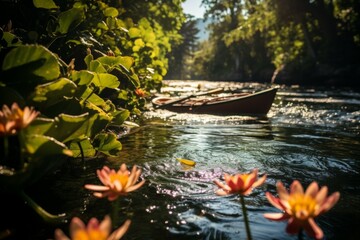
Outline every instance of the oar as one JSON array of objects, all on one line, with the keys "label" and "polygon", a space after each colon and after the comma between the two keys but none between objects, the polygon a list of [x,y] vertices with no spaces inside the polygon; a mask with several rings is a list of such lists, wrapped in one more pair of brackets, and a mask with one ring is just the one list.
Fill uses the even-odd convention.
[{"label": "oar", "polygon": [[218,93],[223,91],[223,88],[218,88],[206,92],[195,94],[194,94],[184,97],[168,102],[165,103],[161,105],[158,105],[154,108],[161,108],[177,103],[185,100],[191,98],[201,96],[213,94]]}]

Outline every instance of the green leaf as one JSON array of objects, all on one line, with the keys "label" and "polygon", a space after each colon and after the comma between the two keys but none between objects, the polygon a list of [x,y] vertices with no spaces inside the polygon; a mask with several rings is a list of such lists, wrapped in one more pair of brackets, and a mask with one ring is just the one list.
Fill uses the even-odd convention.
[{"label": "green leaf", "polygon": [[[91,157],[95,156],[96,152],[90,141],[90,139],[83,139],[85,140],[71,142],[69,149],[73,152],[73,157],[81,157],[83,153],[84,157]],[[79,145],[79,144],[81,145],[81,150]],[[81,151],[82,148],[82,153]]]},{"label": "green leaf", "polygon": [[134,59],[133,58],[128,56],[123,56],[125,57],[119,57],[119,64],[120,64],[124,67],[129,71],[131,67],[134,63]]},{"label": "green leaf", "polygon": [[27,152],[33,155],[35,155],[42,158],[53,155],[57,155],[61,154],[69,156],[73,156],[71,151],[67,149],[66,145],[62,143],[51,137],[42,135],[27,135],[26,138],[25,146],[27,150]]},{"label": "green leaf", "polygon": [[42,118],[38,117],[26,128],[23,130],[25,133],[25,135],[30,134],[45,135],[46,132],[51,128],[54,123],[54,120],[49,118]]},{"label": "green leaf", "polygon": [[61,114],[55,118],[54,122],[49,130],[45,134],[54,138],[64,143],[74,140],[79,139],[84,139],[90,136],[91,132],[91,127],[92,123],[89,120],[89,113],[83,113],[85,114],[75,116],[73,115]]},{"label": "green leaf", "polygon": [[80,70],[82,71],[75,71],[73,72],[71,77],[74,82],[79,85],[87,85],[91,82],[94,77],[94,73],[90,71],[84,70]]},{"label": "green leaf", "polygon": [[132,57],[128,56],[120,56],[116,57],[108,56],[104,56],[96,59],[97,62],[101,63],[101,64],[105,69],[105,65],[106,66],[111,69],[112,68],[120,65],[124,67],[128,71],[134,63],[134,59]]},{"label": "green leaf", "polygon": [[57,80],[46,84],[40,85],[36,87],[32,97],[33,101],[40,103],[40,104],[43,108],[47,108],[56,104],[62,101],[67,97],[68,98],[74,96],[77,87],[75,83],[72,81],[66,78],[61,78]]},{"label": "green leaf", "polygon": [[116,125],[120,125],[124,123],[125,120],[129,118],[130,114],[130,111],[126,109],[119,111],[117,111],[111,115],[114,117],[112,121],[112,123]]},{"label": "green leaf", "polygon": [[[46,48],[40,45],[26,45],[17,47],[9,52],[5,57],[2,67],[3,71],[10,71],[18,76],[23,78],[22,81],[28,81],[32,80],[33,75],[40,77],[41,79],[49,81],[57,78],[60,74],[60,69],[57,58],[55,55]],[[19,79],[13,79],[16,80],[21,80]]]},{"label": "green leaf", "polygon": [[101,73],[107,73],[107,71],[105,67],[101,64],[102,63],[96,60],[94,60],[90,62],[90,65],[89,70],[94,72]]},{"label": "green leaf", "polygon": [[137,75],[137,74],[134,73],[133,69],[130,69],[132,70],[130,75],[129,73],[129,79],[133,85],[133,86],[137,88],[140,87],[140,81]]},{"label": "green leaf", "polygon": [[91,129],[91,134],[90,136],[91,138],[104,130],[111,121],[113,117],[108,114],[101,108],[89,102],[87,102],[85,106],[85,110],[89,113],[91,117],[89,120],[91,123],[92,124]]},{"label": "green leaf", "polygon": [[105,73],[98,73],[93,80],[94,85],[100,88],[100,92],[105,88],[115,89],[116,88],[120,85],[120,82],[119,82],[117,77],[111,74]]},{"label": "green leaf", "polygon": [[112,7],[107,7],[109,8],[106,8],[103,12],[106,17],[117,17],[119,14],[118,10],[116,8]]},{"label": "green leaf", "polygon": [[53,9],[55,9],[60,8],[52,1],[54,0],[33,0],[33,3],[36,8]]},{"label": "green leaf", "polygon": [[64,163],[64,156],[72,156],[72,152],[62,143],[51,137],[42,135],[30,134],[25,136],[24,141],[24,145],[30,160],[26,165],[26,167],[18,171],[12,169],[0,168],[0,187],[1,191],[17,191],[24,188],[24,186],[31,184],[36,181],[49,172],[53,171],[62,164]]},{"label": "green leaf", "polygon": [[137,28],[133,27],[134,28],[130,28],[128,32],[128,34],[131,39],[141,37],[141,30]]},{"label": "green leaf", "polygon": [[147,29],[151,27],[151,25],[149,21],[150,20],[148,20],[145,18],[141,18],[138,23],[138,25],[144,28],[145,29]]},{"label": "green leaf", "polygon": [[2,39],[5,40],[8,47],[11,46],[20,46],[22,43],[20,39],[15,35],[9,32],[3,32],[3,34]]},{"label": "green leaf", "polygon": [[103,99],[98,95],[97,95],[93,89],[85,85],[78,89],[80,90],[77,92],[77,96],[80,100],[80,103],[83,104],[86,102],[89,102],[97,106],[101,106],[106,104],[104,99]]},{"label": "green leaf", "polygon": [[109,156],[117,156],[117,154],[121,151],[122,147],[122,145],[117,139],[116,135],[112,133],[101,133],[96,136],[94,140],[94,145],[96,150],[105,154]]},{"label": "green leaf", "polygon": [[156,39],[156,37],[153,31],[148,30],[148,32],[147,30],[144,37],[144,41],[148,43],[153,43]]},{"label": "green leaf", "polygon": [[65,34],[68,33],[70,27],[74,27],[81,23],[85,18],[85,16],[84,12],[82,8],[73,8],[59,14],[59,25],[57,29],[57,31],[61,33],[61,34]]},{"label": "green leaf", "polygon": [[103,65],[108,65],[109,67],[113,67],[119,64],[120,64],[120,60],[119,58],[121,57],[107,56],[103,56],[98,58],[95,60],[99,62]]},{"label": "green leaf", "polygon": [[128,100],[128,95],[126,90],[121,90],[118,95],[118,98],[124,100]]},{"label": "green leaf", "polygon": [[84,63],[85,61],[88,70],[90,70],[90,65],[93,60],[93,55],[89,54],[85,56],[87,57],[84,58]]},{"label": "green leaf", "polygon": [[109,28],[105,22],[103,21],[102,21],[98,23],[97,26],[98,28],[106,31],[110,29]]}]

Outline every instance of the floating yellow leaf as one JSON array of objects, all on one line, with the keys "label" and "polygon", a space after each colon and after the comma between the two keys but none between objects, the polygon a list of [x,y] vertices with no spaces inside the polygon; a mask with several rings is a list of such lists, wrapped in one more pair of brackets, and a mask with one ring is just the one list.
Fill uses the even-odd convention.
[{"label": "floating yellow leaf", "polygon": [[196,164],[196,162],[188,159],[178,158],[177,159],[179,162],[188,166],[195,166]]}]

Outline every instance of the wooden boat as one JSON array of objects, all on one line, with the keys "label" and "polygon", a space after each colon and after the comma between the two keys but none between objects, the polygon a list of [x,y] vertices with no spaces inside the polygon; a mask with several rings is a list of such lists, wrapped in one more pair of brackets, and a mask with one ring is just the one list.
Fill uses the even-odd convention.
[{"label": "wooden boat", "polygon": [[[157,97],[152,100],[153,106],[158,109],[159,108],[175,112],[182,113],[208,114],[219,115],[251,115],[264,116],[267,114],[271,107],[277,92],[278,88],[271,88],[253,93],[239,93],[221,96],[201,98],[198,98],[194,95],[182,98],[161,97]],[[206,95],[205,93],[200,95]]]}]

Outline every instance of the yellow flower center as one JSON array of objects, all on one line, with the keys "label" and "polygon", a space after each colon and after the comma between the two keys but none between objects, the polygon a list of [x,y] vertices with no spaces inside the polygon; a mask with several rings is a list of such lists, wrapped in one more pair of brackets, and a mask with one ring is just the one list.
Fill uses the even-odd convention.
[{"label": "yellow flower center", "polygon": [[115,181],[119,181],[123,187],[125,187],[128,181],[129,177],[129,175],[127,174],[116,173],[114,174],[110,174],[110,180],[113,184]]},{"label": "yellow flower center", "polygon": [[86,231],[85,229],[83,230],[84,229],[76,231],[74,235],[73,240],[106,240],[108,236],[107,235],[106,233],[100,230],[96,229],[91,229]]},{"label": "yellow flower center", "polygon": [[[240,191],[245,191],[247,187],[246,185],[247,179],[248,179],[250,175],[248,174],[237,174],[239,175],[235,175],[232,179],[232,181],[236,183],[236,187],[237,189],[235,190]],[[239,184],[239,177],[242,180],[243,184]]]},{"label": "yellow flower center", "polygon": [[242,174],[244,175],[240,175],[240,177],[244,183],[244,186],[246,182],[250,175],[251,174]]},{"label": "yellow flower center", "polygon": [[316,201],[313,197],[302,194],[292,194],[289,199],[288,201],[292,215],[298,219],[302,220],[306,220],[310,217],[314,217],[315,215],[315,211],[318,207],[318,205]]}]

